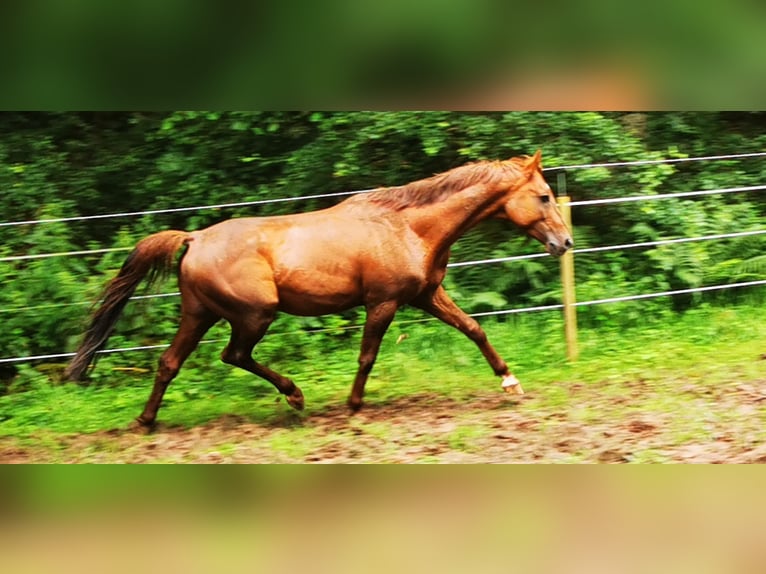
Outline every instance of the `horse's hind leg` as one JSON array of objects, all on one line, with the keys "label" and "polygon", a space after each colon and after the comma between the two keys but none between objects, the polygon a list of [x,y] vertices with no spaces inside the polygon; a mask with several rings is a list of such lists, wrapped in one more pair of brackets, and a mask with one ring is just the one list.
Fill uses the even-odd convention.
[{"label": "horse's hind leg", "polygon": [[165,350],[161,356],[152,391],[142,413],[136,419],[134,428],[148,430],[153,426],[164,394],[170,381],[176,376],[185,360],[197,346],[204,335],[215,323],[219,317],[207,310],[199,308],[195,313],[183,312],[179,328],[169,348]]},{"label": "horse's hind leg", "polygon": [[255,361],[252,356],[253,349],[263,336],[273,319],[273,315],[249,316],[247,321],[232,322],[232,332],[230,340],[221,357],[223,362],[246,370],[272,383],[280,393],[284,395],[288,404],[297,410],[302,410],[304,406],[304,398],[301,390],[292,380]]}]

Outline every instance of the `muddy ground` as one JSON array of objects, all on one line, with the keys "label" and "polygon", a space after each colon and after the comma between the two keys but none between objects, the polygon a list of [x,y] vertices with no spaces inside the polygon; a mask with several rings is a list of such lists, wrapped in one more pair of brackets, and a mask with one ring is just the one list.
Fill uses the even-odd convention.
[{"label": "muddy ground", "polygon": [[[439,394],[421,394],[381,404],[369,403],[358,413],[351,415],[343,404],[322,411],[297,414],[282,404],[275,404],[275,417],[266,423],[226,415],[196,428],[181,428],[160,422],[153,433],[145,436],[121,428],[80,435],[40,435],[40,447],[33,438],[24,443],[0,438],[0,463],[64,462],[115,463],[181,462],[196,463],[496,463],[573,462],[608,463],[645,462],[714,463],[766,463],[766,446],[762,439],[763,410],[766,405],[766,381],[757,380],[718,390],[681,387],[678,392],[688,394],[706,419],[703,432],[694,432],[693,424],[685,433],[674,414],[629,408],[632,398],[647,392],[638,381],[627,395],[607,397],[595,386],[570,385],[568,407],[533,408],[531,394],[519,398],[494,391],[460,402]],[[571,405],[587,405],[587,417],[581,409]]]}]

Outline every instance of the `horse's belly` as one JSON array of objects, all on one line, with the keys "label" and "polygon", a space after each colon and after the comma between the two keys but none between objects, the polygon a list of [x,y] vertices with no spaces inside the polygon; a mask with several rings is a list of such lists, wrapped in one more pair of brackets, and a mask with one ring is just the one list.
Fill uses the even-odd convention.
[{"label": "horse's belly", "polygon": [[296,282],[292,281],[278,284],[279,310],[290,314],[304,316],[315,316],[336,313],[361,304],[362,300],[361,292],[355,282],[331,276],[322,276]]}]

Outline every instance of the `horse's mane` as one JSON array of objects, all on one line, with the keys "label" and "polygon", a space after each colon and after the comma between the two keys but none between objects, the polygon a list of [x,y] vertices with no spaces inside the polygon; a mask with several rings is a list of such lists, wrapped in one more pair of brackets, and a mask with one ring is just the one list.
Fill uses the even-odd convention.
[{"label": "horse's mane", "polygon": [[371,202],[397,211],[410,207],[415,207],[433,204],[444,200],[458,192],[479,183],[493,184],[505,179],[511,178],[516,179],[522,174],[522,163],[525,158],[514,158],[506,161],[482,161],[470,163],[430,177],[399,186],[379,188],[362,196],[356,196]]}]

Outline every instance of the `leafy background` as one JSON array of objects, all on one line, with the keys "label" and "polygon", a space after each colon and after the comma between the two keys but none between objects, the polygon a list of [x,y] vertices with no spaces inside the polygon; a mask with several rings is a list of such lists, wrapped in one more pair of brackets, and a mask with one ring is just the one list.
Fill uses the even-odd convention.
[{"label": "leafy background", "polygon": [[[336,112],[178,112],[0,113],[0,221],[6,222],[160,209],[348,191],[410,182],[473,160],[506,158],[542,149],[545,167],[597,162],[642,160],[766,150],[766,112],[728,113]],[[75,350],[89,309],[127,254],[121,251],[107,254],[0,262],[0,308],[4,327],[0,336],[0,357]],[[582,300],[763,278],[766,274],[763,236],[576,256],[577,297]],[[763,228],[766,194],[757,192],[573,209],[577,247],[615,244]],[[196,229],[235,216],[274,214],[318,209],[338,199],[316,199],[228,209],[213,209],[74,222],[0,227],[0,257],[100,248],[129,247],[149,233],[168,228]],[[573,200],[763,184],[766,162],[759,158],[568,171],[566,188]],[[445,282],[457,302],[469,312],[560,302],[559,268],[552,257],[512,263],[455,268]],[[763,293],[756,289],[579,308],[580,321],[586,325],[619,328],[639,323],[648,314],[671,315],[706,302],[727,303]],[[176,328],[178,299],[149,300],[129,306],[109,346],[166,343]],[[281,318],[279,327],[286,334],[271,352],[288,343],[304,357],[315,353],[305,345],[327,348],[346,343],[350,326],[360,321],[359,310],[324,318]],[[490,222],[471,232],[454,247],[453,262],[536,252],[541,248],[502,222]],[[330,329],[307,343],[300,333],[320,328]],[[5,366],[1,372],[7,383],[18,373],[18,368]],[[555,173],[548,173],[552,187],[558,185]],[[176,290],[171,281],[162,290]]]}]

